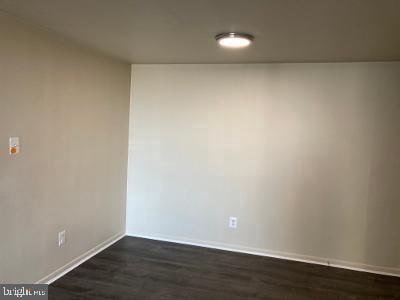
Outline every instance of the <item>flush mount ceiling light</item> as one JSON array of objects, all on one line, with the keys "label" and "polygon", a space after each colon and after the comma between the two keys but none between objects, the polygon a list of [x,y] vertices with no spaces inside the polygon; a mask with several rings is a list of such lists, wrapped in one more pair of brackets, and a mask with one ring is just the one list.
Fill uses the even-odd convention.
[{"label": "flush mount ceiling light", "polygon": [[253,35],[242,33],[222,33],[215,36],[215,38],[220,46],[228,48],[242,48],[246,47],[250,45],[254,39]]}]

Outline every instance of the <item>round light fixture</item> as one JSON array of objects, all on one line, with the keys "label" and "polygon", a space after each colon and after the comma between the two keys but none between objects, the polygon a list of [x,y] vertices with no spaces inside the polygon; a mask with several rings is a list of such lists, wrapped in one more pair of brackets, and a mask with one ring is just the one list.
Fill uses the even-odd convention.
[{"label": "round light fixture", "polygon": [[253,35],[242,33],[222,33],[215,36],[215,38],[220,46],[230,48],[241,48],[246,47],[250,45],[254,39]]}]

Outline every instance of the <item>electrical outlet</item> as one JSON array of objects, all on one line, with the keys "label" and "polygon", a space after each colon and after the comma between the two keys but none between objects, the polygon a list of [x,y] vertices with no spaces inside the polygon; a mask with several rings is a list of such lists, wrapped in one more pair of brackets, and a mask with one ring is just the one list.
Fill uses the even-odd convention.
[{"label": "electrical outlet", "polygon": [[237,227],[237,218],[235,217],[229,217],[229,228],[236,229]]},{"label": "electrical outlet", "polygon": [[66,240],[65,238],[66,232],[64,229],[63,231],[59,232],[58,235],[58,246],[61,247],[65,244]]},{"label": "electrical outlet", "polygon": [[19,137],[10,137],[9,140],[9,153],[10,155],[14,155],[18,154],[20,150]]}]

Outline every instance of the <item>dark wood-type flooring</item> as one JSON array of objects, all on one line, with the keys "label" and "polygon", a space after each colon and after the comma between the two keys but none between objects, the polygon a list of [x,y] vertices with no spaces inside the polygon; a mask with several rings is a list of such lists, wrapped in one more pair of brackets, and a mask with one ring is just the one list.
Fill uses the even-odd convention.
[{"label": "dark wood-type flooring", "polygon": [[203,299],[209,300],[216,299],[224,300],[261,299],[400,299],[400,278],[353,271],[324,266],[210,249],[130,237],[126,237],[84,263],[49,286],[49,299],[137,299],[141,300],[154,299],[171,300],[188,299],[192,300]]}]

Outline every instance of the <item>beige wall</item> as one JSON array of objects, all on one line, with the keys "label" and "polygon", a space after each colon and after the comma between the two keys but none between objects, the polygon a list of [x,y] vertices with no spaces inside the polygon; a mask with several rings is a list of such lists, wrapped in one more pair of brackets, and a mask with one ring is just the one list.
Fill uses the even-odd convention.
[{"label": "beige wall", "polygon": [[[400,157],[400,63],[336,63],[330,64],[189,65],[134,65],[132,71],[133,81],[131,113],[127,221],[127,230],[129,234],[162,238],[307,259],[322,262],[328,261],[342,265],[400,273]],[[234,230],[228,228],[228,216],[238,217],[238,228]]]},{"label": "beige wall", "polygon": [[[125,229],[126,166],[127,161],[130,67],[64,41],[45,31],[34,29],[0,12],[0,256],[0,282],[35,282],[90,249]],[[19,136],[21,141],[21,153],[13,158],[8,153],[8,140],[9,136]],[[57,248],[57,234],[64,229],[67,233],[67,242],[64,248]]]}]

